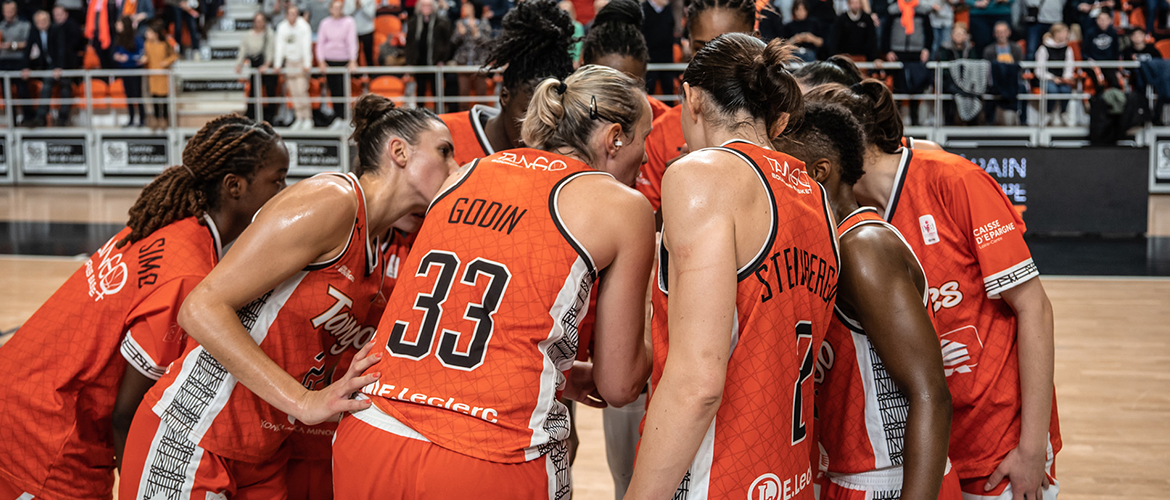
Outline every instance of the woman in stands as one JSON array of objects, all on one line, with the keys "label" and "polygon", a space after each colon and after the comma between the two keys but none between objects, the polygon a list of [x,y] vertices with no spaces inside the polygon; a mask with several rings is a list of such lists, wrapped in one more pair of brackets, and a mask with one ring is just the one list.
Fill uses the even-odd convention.
[{"label": "woman in stands", "polygon": [[821,449],[826,454],[829,485],[821,497],[832,500],[862,500],[890,492],[905,500],[962,499],[958,481],[947,460],[951,402],[944,375],[941,352],[929,311],[929,290],[923,269],[900,233],[879,217],[875,208],[858,206],[852,187],[864,173],[865,135],[856,119],[841,105],[819,102],[809,102],[799,129],[774,141],[773,145],[803,161],[810,176],[826,187],[838,224],[842,265],[833,320],[819,354],[815,378],[818,423]]},{"label": "woman in stands", "polygon": [[866,80],[851,89],[836,85],[821,86],[808,94],[810,100],[841,103],[863,122],[867,138],[864,176],[853,186],[858,203],[878,208],[884,219],[901,231],[920,260],[929,281],[936,328],[942,343],[945,373],[954,404],[949,453],[966,497],[1010,499],[1012,495],[1053,499],[1059,490],[1052,463],[1061,446],[1053,383],[1053,323],[1051,306],[1023,237],[1026,226],[992,177],[964,158],[941,151],[914,150],[901,147],[902,123],[888,87],[876,80]]},{"label": "woman in stands", "polygon": [[[725,33],[755,33],[757,11],[756,2],[752,0],[692,0],[686,8],[689,46],[692,54],[697,53],[706,43]],[[655,121],[646,145],[648,161],[643,165],[635,187],[650,201],[652,208],[658,211],[661,199],[661,183],[666,167],[689,151],[680,128],[681,106],[675,106],[659,116]]]},{"label": "woman in stands", "polygon": [[[594,18],[592,26],[582,42],[582,63],[586,65],[594,64],[611,67],[627,74],[639,80],[645,80],[649,58],[647,46],[641,28],[643,21],[643,13],[640,4],[634,0],[613,0],[600,9]],[[651,96],[647,96],[655,120],[671,107]]]},{"label": "woman in stands", "polygon": [[0,498],[81,498],[110,497],[116,460],[121,461],[129,422],[144,394],[183,351],[185,337],[176,322],[180,304],[220,259],[225,246],[235,240],[263,204],[283,188],[289,159],[281,140],[269,126],[231,115],[214,119],[199,130],[184,149],[183,164],[167,169],[144,189],[130,211],[128,225],[96,252],[20,329],[0,351],[0,359],[9,375],[22,382],[0,385],[0,440],[8,450],[0,454]]},{"label": "woman in stands", "polygon": [[[174,497],[283,498],[286,491],[285,470],[288,452],[282,445],[292,433],[346,411],[364,408],[370,403],[350,400],[351,394],[378,377],[359,375],[378,358],[357,354],[348,370],[343,361],[372,339],[375,325],[367,321],[368,312],[378,295],[383,275],[374,235],[385,233],[394,221],[411,214],[421,214],[454,166],[450,133],[437,117],[424,109],[399,109],[389,99],[367,94],[354,107],[354,137],[363,167],[361,175],[324,174],[299,182],[266,205],[225,258],[190,295],[179,314],[179,323],[195,341],[140,405],[127,443],[119,496],[123,500]],[[335,373],[344,375],[330,385]]]},{"label": "woman in stands", "polygon": [[[643,197],[629,188],[645,155],[642,145],[651,125],[649,106],[638,82],[610,67],[585,66],[563,81],[548,78],[537,86],[521,132],[528,147],[500,152],[474,162],[450,180],[432,205],[372,343],[387,356],[370,370],[382,378],[362,391],[376,406],[343,418],[334,445],[335,491],[337,498],[445,498],[554,499],[571,495],[566,444],[571,419],[557,397],[563,388],[567,397],[582,401],[590,392],[615,406],[627,405],[639,395],[649,371],[649,347],[643,334],[645,291],[651,267],[654,241],[653,215]],[[598,291],[593,364],[578,364],[569,374],[576,382],[567,383],[563,373],[573,367],[578,345],[577,329],[586,311],[596,275],[606,273]]]},{"label": "woman in stands", "polygon": [[813,499],[813,362],[830,321],[839,266],[835,235],[825,191],[806,174],[800,160],[771,149],[771,142],[803,108],[798,83],[784,67],[793,60],[792,47],[778,39],[766,44],[745,34],[725,34],[711,41],[694,56],[683,76],[682,128],[687,144],[697,149],[675,163],[663,177],[663,230],[656,286],[653,292],[654,385],[628,498],[670,498],[678,493],[689,498],[731,498],[759,490],[761,497],[783,493],[784,498]]},{"label": "woman in stands", "polygon": [[521,139],[521,124],[536,85],[546,78],[563,79],[573,72],[573,60],[569,53],[574,29],[573,21],[566,12],[558,8],[555,0],[533,0],[519,3],[504,16],[502,33],[489,45],[489,69],[502,69],[502,87],[499,94],[499,108],[490,108],[480,105],[473,106],[471,110],[444,114],[439,117],[448,125],[455,142],[455,159],[459,166],[502,150],[523,146]]}]

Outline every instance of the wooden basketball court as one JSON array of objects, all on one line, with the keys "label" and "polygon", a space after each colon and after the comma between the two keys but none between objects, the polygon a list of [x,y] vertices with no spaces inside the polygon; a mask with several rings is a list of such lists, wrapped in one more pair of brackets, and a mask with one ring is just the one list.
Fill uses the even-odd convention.
[{"label": "wooden basketball court", "polygon": [[[1170,278],[1073,278],[1049,276],[1042,279],[1054,306],[1056,358],[1055,376],[1064,446],[1056,461],[1062,499],[1073,500],[1113,498],[1162,499],[1170,489]],[[4,187],[0,189],[0,222],[122,224],[139,190],[119,188]],[[12,330],[26,320],[83,261],[85,257],[0,255],[0,333]],[[581,445],[574,471],[576,499],[605,500],[613,498],[613,488],[605,458],[600,411],[578,406],[578,423]],[[1170,196],[1151,197],[1150,236],[1170,236]]]}]

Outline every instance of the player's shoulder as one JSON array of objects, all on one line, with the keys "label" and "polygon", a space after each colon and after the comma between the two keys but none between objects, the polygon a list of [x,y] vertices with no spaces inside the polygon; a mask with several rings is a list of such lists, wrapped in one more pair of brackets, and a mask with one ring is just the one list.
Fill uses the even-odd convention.
[{"label": "player's shoulder", "polygon": [[644,211],[648,213],[653,212],[645,196],[635,189],[623,184],[610,175],[583,175],[577,174],[562,190],[585,190],[601,199],[607,200],[602,207],[601,213],[614,210],[626,213],[633,211]]},{"label": "player's shoulder", "polygon": [[211,225],[195,216],[185,218],[167,225],[134,244],[133,258],[137,262],[140,288],[146,285],[160,285],[168,281],[188,276],[195,276],[201,279],[212,269],[218,260],[222,247],[222,243]]},{"label": "player's shoulder", "polygon": [[457,111],[455,112],[445,113],[438,115],[439,119],[445,123],[449,127],[456,125],[470,124],[470,111]]}]

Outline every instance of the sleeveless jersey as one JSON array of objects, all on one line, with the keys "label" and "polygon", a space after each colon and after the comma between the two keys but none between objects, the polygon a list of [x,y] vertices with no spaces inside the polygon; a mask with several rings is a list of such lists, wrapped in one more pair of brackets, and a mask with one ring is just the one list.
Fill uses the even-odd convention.
[{"label": "sleeveless jersey", "polygon": [[647,96],[648,103],[650,104],[652,115],[652,120],[657,118],[669,110],[672,107],[655,98],[651,96]]},{"label": "sleeveless jersey", "polygon": [[[846,314],[840,307],[835,307],[835,317],[831,323],[820,351],[814,377],[817,389],[816,404],[820,428],[820,442],[828,458],[828,472],[838,474],[853,474],[902,466],[903,440],[910,403],[890,377],[860,323]],[[905,241],[895,227],[882,220],[873,207],[861,207],[838,224],[838,235],[842,238],[852,229],[866,225],[879,225],[894,232],[900,240]],[[928,305],[928,291],[923,291],[923,307]]]},{"label": "sleeveless jersey", "polygon": [[114,458],[111,415],[127,363],[148,378],[159,379],[167,365],[182,353],[186,337],[175,320],[183,300],[218,261],[223,250],[217,229],[210,217],[189,217],[170,224],[136,242],[117,248],[115,243],[131,233],[126,227],[104,245],[50,297],[0,350],[0,361],[12,383],[0,385],[0,441],[10,452],[0,453],[0,479],[39,497],[42,492],[55,498],[109,498],[113,482]]},{"label": "sleeveless jersey", "polygon": [[[474,163],[464,177],[436,198],[429,210],[379,327],[375,342],[387,349],[383,361],[369,370],[382,372],[380,381],[363,389],[386,419],[411,435],[474,458],[501,463],[520,463],[535,459],[557,448],[569,435],[569,415],[557,399],[578,348],[578,326],[585,315],[597,271],[589,254],[566,229],[556,208],[559,191],[572,180],[589,175],[606,175],[570,158],[532,149],[515,149],[491,155]],[[389,426],[380,425],[386,431],[402,433]]]},{"label": "sleeveless jersey", "polygon": [[635,182],[635,188],[644,195],[651,204],[652,208],[657,211],[661,203],[661,182],[668,163],[682,154],[686,147],[681,128],[681,106],[676,106],[667,110],[653,121],[653,127],[645,142],[645,148],[648,161],[641,165],[639,175]]},{"label": "sleeveless jersey", "polygon": [[[730,498],[813,498],[812,482],[814,473],[811,458],[816,444],[812,433],[814,393],[813,381],[814,361],[832,316],[839,265],[836,238],[824,189],[806,175],[803,163],[790,156],[741,141],[732,141],[717,149],[731,153],[751,168],[772,200],[770,233],[755,258],[737,272],[736,314],[722,402],[677,493],[675,499]],[[665,246],[660,245],[657,285],[652,292],[653,386],[658,386],[668,353],[668,255]]]},{"label": "sleeveless jersey", "polygon": [[[944,357],[944,367],[954,406],[949,454],[961,479],[989,476],[1008,452],[1019,444],[1021,395],[1017,349],[1017,319],[1011,307],[999,297],[1001,292],[1040,276],[1022,236],[1026,227],[996,181],[976,165],[959,156],[941,151],[904,149],[884,218],[901,231],[923,266],[930,284],[930,298]],[[1061,448],[1055,394],[1050,427],[1050,443],[1054,453]]]},{"label": "sleeveless jersey", "polygon": [[[346,247],[337,257],[306,267],[237,312],[244,326],[266,355],[311,390],[321,389],[328,384],[335,369],[342,374],[347,367],[338,365],[346,353],[350,357],[374,336],[374,325],[366,323],[367,314],[380,289],[382,272],[376,248],[369,239],[366,216],[366,202],[360,184],[352,174],[318,174],[340,176],[352,185],[358,204],[353,226]],[[162,443],[182,443],[186,439],[221,457],[258,464],[273,456],[284,440],[299,427],[293,418],[272,406],[241,384],[201,346],[191,342],[187,351],[148,394],[143,404],[149,404],[167,429]],[[189,461],[199,458],[185,452],[166,457],[152,453],[146,461]]]},{"label": "sleeveless jersey", "polygon": [[500,109],[479,105],[474,105],[471,110],[444,114],[438,116],[447,126],[452,136],[454,143],[454,156],[458,165],[462,166],[474,160],[485,157],[495,152],[487,138],[483,128],[485,121],[500,114]]}]

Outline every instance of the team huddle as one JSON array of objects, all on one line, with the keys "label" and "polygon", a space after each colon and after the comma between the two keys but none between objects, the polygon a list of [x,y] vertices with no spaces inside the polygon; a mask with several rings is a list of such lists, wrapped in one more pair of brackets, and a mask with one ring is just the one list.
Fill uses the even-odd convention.
[{"label": "team huddle", "polygon": [[[438,116],[368,94],[353,108],[355,156],[350,174],[321,174],[285,188],[289,154],[273,128],[232,114],[209,122],[187,144],[181,165],[167,169],[143,190],[124,229],[101,248],[0,349],[11,379],[0,390],[0,499],[111,499],[118,469],[118,499],[570,498],[574,403],[632,410],[606,421],[609,455],[629,455],[618,498],[881,499],[1055,499],[1059,491],[1053,460],[1061,445],[1053,385],[1052,311],[1023,237],[1024,224],[996,182],[977,166],[928,142],[907,139],[889,88],[838,57],[790,71],[791,45],[754,39],[756,5],[745,0],[693,0],[686,11],[693,56],[683,74],[679,105],[668,107],[642,91],[646,50],[633,35],[641,14],[634,0],[615,0],[599,12],[576,71],[568,54],[573,24],[550,0],[526,0],[509,13],[490,59],[503,72],[500,106]],[[610,439],[609,431],[624,425],[634,439]]]}]

